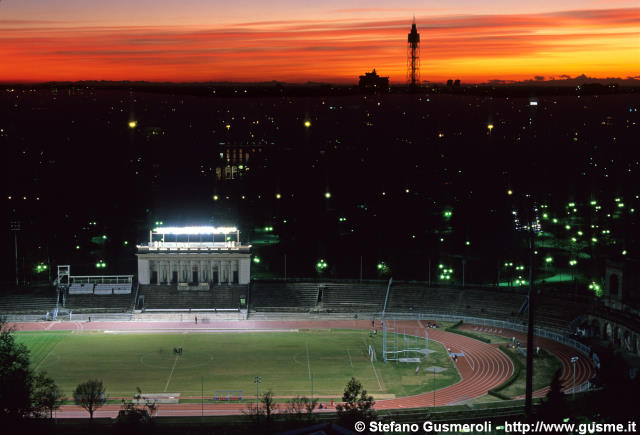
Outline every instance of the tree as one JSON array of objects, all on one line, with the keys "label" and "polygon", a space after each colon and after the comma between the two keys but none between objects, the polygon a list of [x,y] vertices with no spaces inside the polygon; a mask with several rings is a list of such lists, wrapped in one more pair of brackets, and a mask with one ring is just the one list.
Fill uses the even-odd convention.
[{"label": "tree", "polygon": [[105,404],[106,400],[106,390],[101,380],[89,380],[89,381],[79,384],[74,391],[73,395],[75,403],[85,409],[90,413],[90,419],[93,419],[93,412]]},{"label": "tree", "polygon": [[23,345],[15,342],[14,328],[10,327],[4,319],[0,318],[0,420],[14,420],[30,416],[40,417],[48,414],[52,415],[54,410],[59,408],[63,399],[62,394],[53,380],[47,376],[45,372],[35,374],[29,364],[29,350]]},{"label": "tree", "polygon": [[59,408],[65,399],[64,395],[52,379],[47,376],[46,372],[41,372],[34,376],[32,388],[32,413],[36,416],[49,416],[49,418],[53,418],[53,412]]},{"label": "tree", "polygon": [[550,388],[546,396],[545,402],[541,405],[540,410],[541,417],[546,421],[554,422],[558,422],[565,417],[565,410],[566,404],[564,394],[562,391],[562,384],[560,380],[561,375],[561,371],[560,369],[555,372],[550,385]]},{"label": "tree", "polygon": [[342,399],[344,403],[336,405],[336,410],[341,421],[347,428],[352,428],[356,421],[362,421],[366,423],[376,418],[376,414],[373,408],[375,403],[372,396],[367,395],[367,391],[363,388],[361,383],[352,377],[346,387]]},{"label": "tree", "polygon": [[310,399],[306,397],[297,396],[287,402],[287,406],[285,412],[290,419],[300,421],[305,419],[308,421],[312,421],[314,417],[313,416],[313,412],[316,407],[318,403],[318,399]]},{"label": "tree", "polygon": [[14,329],[8,325],[4,319],[0,319],[0,420],[13,420],[28,416],[32,408],[31,400],[32,372],[29,366],[29,351],[24,345],[16,343],[13,335]]},{"label": "tree", "polygon": [[271,422],[273,412],[275,408],[275,402],[273,398],[273,394],[271,389],[263,394],[260,400],[262,410],[266,418],[267,423]]}]

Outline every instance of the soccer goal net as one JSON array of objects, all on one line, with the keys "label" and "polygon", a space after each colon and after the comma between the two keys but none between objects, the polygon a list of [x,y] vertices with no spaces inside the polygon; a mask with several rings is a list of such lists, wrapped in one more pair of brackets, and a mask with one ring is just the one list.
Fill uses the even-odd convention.
[{"label": "soccer goal net", "polygon": [[419,363],[427,360],[429,355],[428,342],[428,332],[425,328],[424,337],[415,335],[413,331],[408,332],[399,326],[397,321],[385,319],[382,326],[383,332],[383,358],[384,362],[393,361],[408,363]]}]

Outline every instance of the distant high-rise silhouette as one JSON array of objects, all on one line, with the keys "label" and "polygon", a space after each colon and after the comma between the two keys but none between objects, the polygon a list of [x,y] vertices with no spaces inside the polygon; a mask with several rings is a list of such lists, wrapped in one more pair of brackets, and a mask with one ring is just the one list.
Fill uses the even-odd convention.
[{"label": "distant high-rise silhouette", "polygon": [[420,83],[420,75],[419,52],[420,34],[418,34],[414,16],[412,24],[411,31],[408,35],[407,73],[407,75],[410,87],[413,88]]}]

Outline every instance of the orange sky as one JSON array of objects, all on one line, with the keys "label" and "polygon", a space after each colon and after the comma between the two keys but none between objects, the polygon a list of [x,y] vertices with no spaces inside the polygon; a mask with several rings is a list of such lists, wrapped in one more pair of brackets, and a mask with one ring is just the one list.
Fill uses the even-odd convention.
[{"label": "orange sky", "polygon": [[[308,9],[298,9],[284,16],[273,13],[239,14],[231,7],[220,11],[220,19],[205,26],[193,15],[172,19],[158,12],[151,18],[110,17],[111,10],[99,11],[80,17],[67,14],[38,14],[13,4],[0,2],[0,81],[102,80],[195,81],[320,81],[355,83],[358,75],[375,67],[381,75],[389,75],[393,85],[406,81],[406,40],[411,22],[411,12],[378,8],[334,9],[325,13],[305,13]],[[583,74],[593,77],[619,77],[640,76],[640,7],[607,8],[609,2],[602,0],[595,9],[515,11],[511,13],[460,13],[454,9],[415,14],[421,38],[421,75],[423,80],[436,81],[458,78],[465,82],[482,82],[492,79],[519,80],[542,76],[547,78]],[[150,8],[164,4],[139,0]],[[276,3],[275,9],[285,8],[284,0]],[[28,5],[39,1],[22,0]]]}]

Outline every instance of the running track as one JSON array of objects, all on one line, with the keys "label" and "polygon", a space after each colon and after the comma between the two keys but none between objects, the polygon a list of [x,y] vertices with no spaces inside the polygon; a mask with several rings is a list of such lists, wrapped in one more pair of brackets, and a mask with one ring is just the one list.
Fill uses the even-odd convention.
[{"label": "running track", "polygon": [[[485,395],[487,391],[505,381],[513,372],[513,366],[510,359],[500,351],[496,345],[487,344],[458,334],[449,333],[439,329],[430,328],[429,338],[441,343],[455,353],[464,353],[464,357],[458,358],[457,366],[462,379],[456,384],[435,391],[435,404],[433,392],[399,398],[376,401],[376,409],[392,409],[439,406],[462,402],[469,399]],[[267,330],[272,329],[307,329],[320,328],[370,329],[372,323],[367,320],[298,321],[213,321],[196,325],[186,322],[60,322],[15,323],[16,329],[22,331],[51,330],[97,330],[148,331],[159,330],[204,331],[212,329],[238,329],[242,330],[251,329]],[[576,354],[575,350],[559,343],[549,340],[536,337],[536,344],[556,355],[562,363],[563,370],[562,379],[564,388],[572,386],[573,376],[570,358]],[[201,415],[201,404],[161,404],[159,408],[159,416],[194,415]],[[242,414],[247,404],[233,403],[209,404],[204,405],[204,415],[227,415]],[[587,357],[581,357],[576,367],[576,386],[587,380],[594,374],[594,369]],[[397,325],[408,334],[424,336],[425,321],[398,321]],[[87,418],[87,412],[74,405],[64,405],[59,411],[59,417],[71,417]],[[121,405],[106,405],[94,413],[94,417],[115,417]],[[524,343],[526,338],[523,334],[493,328],[492,334],[514,337]],[[547,389],[535,392],[536,396],[544,395]],[[473,324],[464,326],[473,330]],[[376,321],[376,327],[381,327]]]}]

